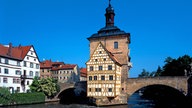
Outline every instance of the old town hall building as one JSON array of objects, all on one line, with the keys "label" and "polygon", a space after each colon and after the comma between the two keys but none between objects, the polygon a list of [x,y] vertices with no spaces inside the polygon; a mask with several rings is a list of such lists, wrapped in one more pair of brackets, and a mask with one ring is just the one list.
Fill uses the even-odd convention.
[{"label": "old town hall building", "polygon": [[114,99],[117,103],[113,103],[118,105],[117,100],[121,100],[118,96],[122,95],[126,90],[126,86],[125,82],[129,75],[129,71],[132,65],[131,65],[129,53],[130,53],[129,47],[130,41],[130,33],[127,33],[121,30],[116,26],[114,24],[114,17],[115,15],[114,10],[109,1],[109,5],[106,9],[105,18],[106,16],[106,23],[105,27],[101,28],[98,32],[90,36],[88,39],[90,43],[90,58],[87,62],[86,64],[87,68],[87,97],[91,97],[96,99],[96,103],[98,104],[102,104],[101,101],[108,100],[108,102],[110,102]]}]

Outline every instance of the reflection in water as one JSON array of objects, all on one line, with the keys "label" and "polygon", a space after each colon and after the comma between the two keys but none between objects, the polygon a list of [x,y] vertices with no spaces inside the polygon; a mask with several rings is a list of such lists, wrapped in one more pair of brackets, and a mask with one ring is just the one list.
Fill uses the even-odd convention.
[{"label": "reflection in water", "polygon": [[134,93],[128,100],[128,108],[154,108],[155,105],[153,101],[151,100],[144,99],[140,97],[139,93]]},{"label": "reflection in water", "polygon": [[[6,108],[97,108],[99,107],[86,105],[78,104],[74,104],[66,105],[60,104],[56,102],[54,103],[39,104],[29,105],[14,106],[10,106]],[[145,108],[143,107],[149,108],[153,108],[148,106],[152,105],[151,101],[147,100],[142,100],[138,94],[139,93],[136,93],[134,94],[129,98],[128,105],[121,105],[115,106],[101,107],[104,108]]]},{"label": "reflection in water", "polygon": [[[100,108],[192,108],[192,107],[184,107],[187,105],[182,104],[182,107],[174,106],[168,107],[167,105],[163,105],[163,107],[161,105],[161,107],[156,105],[155,102],[155,101],[142,98],[143,97],[140,97],[139,93],[134,93],[128,100],[128,105],[123,105],[113,106],[103,107],[99,107]],[[5,108],[99,108],[95,106],[84,105],[82,104],[74,104],[66,105],[60,104],[57,102],[56,103],[52,103],[40,104],[28,105],[14,106],[10,106]]]}]

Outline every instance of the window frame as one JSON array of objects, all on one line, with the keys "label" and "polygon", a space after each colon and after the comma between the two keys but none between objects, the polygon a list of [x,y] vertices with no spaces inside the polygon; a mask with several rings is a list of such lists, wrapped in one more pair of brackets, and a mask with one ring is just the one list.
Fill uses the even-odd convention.
[{"label": "window frame", "polygon": [[119,47],[118,42],[116,40],[114,43],[114,49],[118,49]]},{"label": "window frame", "polygon": [[93,76],[95,77],[92,79],[97,80],[97,76]]},{"label": "window frame", "polygon": [[8,78],[7,77],[3,77],[3,83],[8,83]]},{"label": "window frame", "polygon": [[94,71],[94,70],[93,66],[90,66],[90,71]]},{"label": "window frame", "polygon": [[9,64],[9,59],[5,58],[5,64]]},{"label": "window frame", "polygon": [[109,75],[109,80],[114,80],[113,77],[113,75]]},{"label": "window frame", "polygon": [[112,65],[108,65],[108,70],[112,70]]},{"label": "window frame", "polygon": [[33,71],[30,71],[29,74],[29,76],[33,76]]},{"label": "window frame", "polygon": [[108,92],[112,92],[112,88],[108,88]]},{"label": "window frame", "polygon": [[92,76],[89,76],[89,81],[92,81]]},{"label": "window frame", "polygon": [[33,68],[34,66],[34,65],[31,61],[30,63],[30,68]]},{"label": "window frame", "polygon": [[102,71],[103,70],[103,66],[99,66],[99,71]]},{"label": "window frame", "polygon": [[105,75],[102,75],[101,77],[101,81],[102,79],[104,82],[105,78]]},{"label": "window frame", "polygon": [[9,69],[8,68],[4,68],[4,74],[9,74]]}]

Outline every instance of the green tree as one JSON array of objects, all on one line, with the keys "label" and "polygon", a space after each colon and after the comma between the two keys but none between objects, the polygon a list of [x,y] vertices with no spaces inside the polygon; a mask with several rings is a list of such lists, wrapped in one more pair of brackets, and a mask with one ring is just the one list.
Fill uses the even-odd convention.
[{"label": "green tree", "polygon": [[30,86],[30,90],[33,92],[42,92],[49,98],[53,98],[59,91],[59,87],[56,81],[57,80],[55,80],[52,78],[44,78],[40,80],[38,80],[35,78],[33,82]]},{"label": "green tree", "polygon": [[7,105],[11,103],[13,99],[12,100],[11,94],[8,88],[4,87],[0,88],[0,104]]},{"label": "green tree", "polygon": [[154,72],[154,77],[161,76],[162,72],[162,70],[160,66],[158,66],[158,67],[155,73]]},{"label": "green tree", "polygon": [[36,76],[33,80],[32,84],[29,86],[32,93],[33,92],[41,92],[41,88],[39,80],[38,76],[37,78]]},{"label": "green tree", "polygon": [[180,76],[189,75],[189,73],[191,70],[190,71],[191,67],[190,64],[192,63],[192,59],[189,55],[185,55],[176,59],[171,59],[173,58],[169,57],[165,60],[165,65],[163,66],[163,70],[161,76]]},{"label": "green tree", "polygon": [[150,76],[150,72],[147,72],[144,68],[141,73],[141,74],[138,75],[138,77],[149,77]]}]

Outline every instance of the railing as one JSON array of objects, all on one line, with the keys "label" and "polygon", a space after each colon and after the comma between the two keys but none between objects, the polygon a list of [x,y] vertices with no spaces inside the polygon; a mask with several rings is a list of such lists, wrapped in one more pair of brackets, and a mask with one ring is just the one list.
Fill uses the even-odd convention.
[{"label": "railing", "polygon": [[35,77],[33,76],[25,75],[21,75],[21,79],[33,79]]}]

